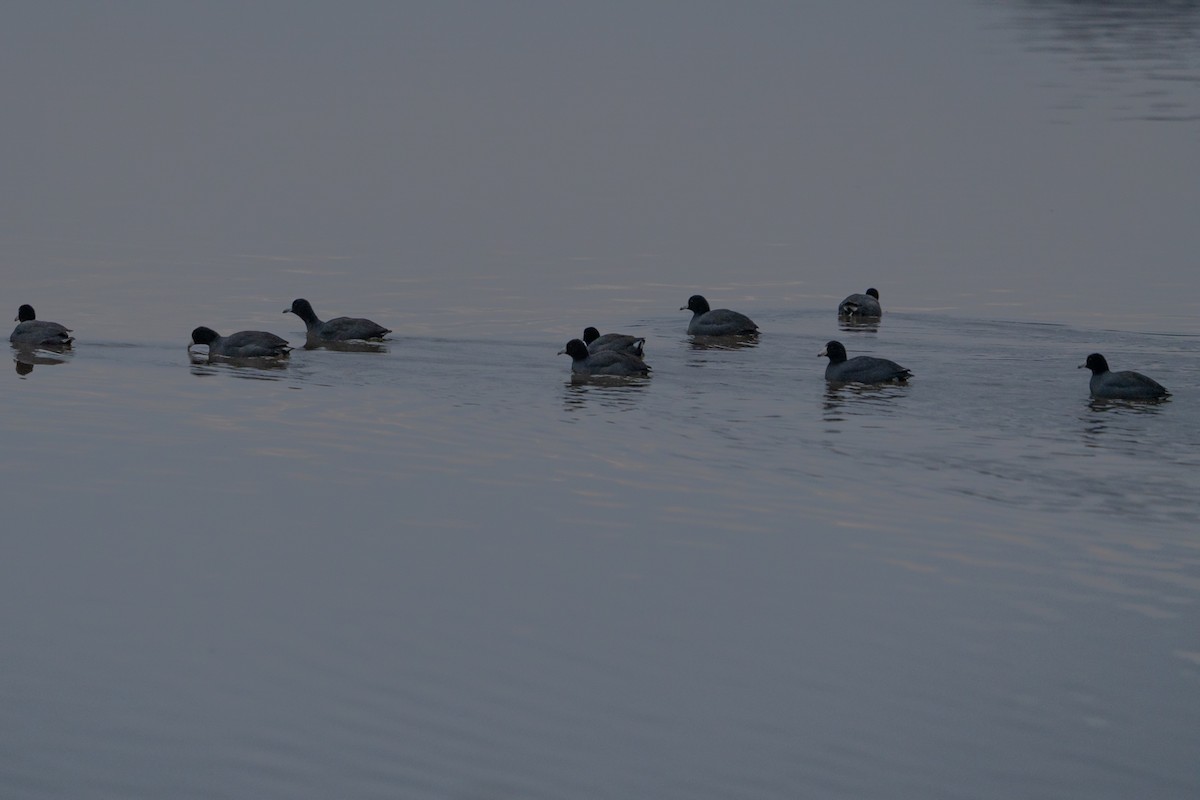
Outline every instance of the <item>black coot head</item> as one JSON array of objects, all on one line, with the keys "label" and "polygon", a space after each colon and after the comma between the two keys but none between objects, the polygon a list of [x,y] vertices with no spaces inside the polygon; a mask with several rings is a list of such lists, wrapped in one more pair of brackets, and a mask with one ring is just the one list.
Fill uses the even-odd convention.
[{"label": "black coot head", "polygon": [[1089,354],[1084,364],[1080,365],[1080,368],[1086,367],[1094,374],[1101,374],[1109,371],[1109,367],[1104,356],[1098,353]]},{"label": "black coot head", "polygon": [[817,356],[827,356],[831,362],[835,363],[847,360],[847,354],[845,349],[841,342],[835,340],[827,342],[825,347]]},{"label": "black coot head", "polygon": [[220,336],[213,329],[203,326],[195,328],[192,332],[192,343],[199,344],[208,345]]},{"label": "black coot head", "polygon": [[310,303],[305,299],[299,298],[294,300],[289,309],[284,309],[283,313],[294,313],[302,319],[307,319],[316,315]]},{"label": "black coot head", "polygon": [[563,350],[559,351],[559,354],[567,354],[571,356],[573,360],[579,360],[587,358],[589,354],[588,346],[580,339],[572,339],[566,345]]}]

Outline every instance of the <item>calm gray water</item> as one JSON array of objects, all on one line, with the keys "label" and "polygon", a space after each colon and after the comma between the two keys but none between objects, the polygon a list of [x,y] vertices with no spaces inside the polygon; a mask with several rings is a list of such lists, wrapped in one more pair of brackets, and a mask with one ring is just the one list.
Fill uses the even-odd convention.
[{"label": "calm gray water", "polygon": [[[73,352],[17,354],[0,385],[0,499],[6,509],[0,575],[0,795],[6,798],[1195,798],[1200,788],[1200,249],[1200,13],[1191,5],[925,3],[897,7],[624,5],[569,10],[542,4],[237,8],[118,5],[61,12],[39,3],[6,8],[0,54],[12,118],[0,140],[18,152],[0,186],[0,311],[26,302],[76,330]],[[280,311],[302,295],[324,316],[365,315],[397,331],[379,352],[296,351],[280,368],[195,362],[184,351],[192,327],[272,330],[301,345],[301,322]],[[587,325],[646,336],[650,379],[573,383],[561,347]],[[830,338],[913,369],[908,386],[828,389],[817,352]],[[1093,350],[1165,383],[1174,397],[1156,405],[1090,403],[1082,360]],[[764,331],[753,347],[705,347],[684,335],[692,292],[751,315]],[[878,286],[886,313],[880,325],[843,329],[833,315],[838,299]]]}]

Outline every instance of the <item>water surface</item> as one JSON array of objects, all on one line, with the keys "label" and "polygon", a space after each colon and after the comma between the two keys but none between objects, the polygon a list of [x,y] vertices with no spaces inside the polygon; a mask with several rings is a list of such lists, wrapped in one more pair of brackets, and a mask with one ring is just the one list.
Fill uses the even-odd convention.
[{"label": "water surface", "polygon": [[[836,4],[762,9],[490,7],[245,9],[236,28],[215,11],[117,6],[63,20],[36,4],[14,6],[0,33],[12,121],[0,135],[20,153],[0,191],[0,309],[28,303],[78,336],[70,353],[20,355],[0,382],[3,508],[0,783],[9,798],[648,797],[1194,798],[1200,788],[1200,506],[1196,104],[1195,12],[1139,15],[1122,25],[1111,4],[928,4],[863,13]],[[365,315],[397,331],[377,352],[298,351],[276,368],[188,360],[191,328],[272,330],[301,345],[303,327],[282,309],[302,295],[324,316]],[[648,380],[576,382],[558,350],[588,325],[647,337]],[[913,369],[907,386],[828,388],[817,352],[830,338]],[[1081,362],[1093,350],[1164,383],[1174,395],[1160,404],[1091,403]],[[706,346],[685,336],[688,295],[750,314],[764,332],[750,347]],[[879,287],[886,315],[878,325],[840,327],[836,302],[871,285]],[[1096,60],[1093,33],[1115,31]]]}]

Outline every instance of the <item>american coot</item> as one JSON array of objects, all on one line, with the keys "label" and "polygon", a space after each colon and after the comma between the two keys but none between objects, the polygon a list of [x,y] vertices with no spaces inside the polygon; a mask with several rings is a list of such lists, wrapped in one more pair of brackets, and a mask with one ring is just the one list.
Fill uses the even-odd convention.
[{"label": "american coot", "polygon": [[825,373],[825,379],[830,382],[875,384],[893,381],[904,382],[912,375],[911,371],[890,360],[867,356],[858,356],[849,360],[843,345],[837,341],[829,341],[818,356],[828,356],[829,360]]},{"label": "american coot", "polygon": [[55,322],[37,320],[33,306],[24,303],[19,308],[15,321],[19,323],[10,335],[10,343],[20,346],[31,347],[65,348],[70,346],[73,340],[70,330]]},{"label": "american coot", "polygon": [[1151,400],[1164,398],[1170,395],[1167,389],[1149,377],[1134,371],[1111,372],[1104,356],[1098,353],[1091,353],[1079,368],[1087,368],[1091,370],[1090,391],[1092,397],[1102,399]]},{"label": "american coot", "polygon": [[283,313],[294,313],[305,322],[309,343],[380,339],[391,331],[368,319],[340,317],[325,321],[320,320],[316,315],[310,303],[305,299],[301,298],[293,301],[290,308],[284,309]]},{"label": "american coot", "polygon": [[612,350],[605,350],[594,353],[590,353],[586,344],[581,339],[571,339],[558,354],[569,354],[572,359],[572,372],[577,375],[586,376],[598,375],[611,376],[647,376],[651,368],[638,356]]},{"label": "american coot", "polygon": [[587,327],[583,332],[583,340],[587,345],[590,353],[594,353],[605,350],[610,350],[627,353],[640,357],[644,355],[644,348],[645,338],[624,334],[616,333],[600,334],[596,327]]},{"label": "american coot", "polygon": [[209,355],[230,358],[267,358],[286,357],[291,349],[286,340],[272,333],[261,331],[240,331],[224,338],[215,331],[207,327],[201,326],[194,329],[192,333],[192,343],[188,347],[189,353],[194,345],[207,345]]},{"label": "american coot", "polygon": [[877,318],[882,316],[882,310],[879,301],[879,292],[874,288],[868,288],[865,293],[848,295],[838,306],[838,313],[839,317],[863,318]]},{"label": "american coot", "polygon": [[758,332],[758,326],[744,314],[726,309],[711,309],[707,300],[702,295],[694,295],[689,298],[687,305],[679,310],[690,310],[694,313],[687,330],[688,335],[719,336],[751,335]]}]

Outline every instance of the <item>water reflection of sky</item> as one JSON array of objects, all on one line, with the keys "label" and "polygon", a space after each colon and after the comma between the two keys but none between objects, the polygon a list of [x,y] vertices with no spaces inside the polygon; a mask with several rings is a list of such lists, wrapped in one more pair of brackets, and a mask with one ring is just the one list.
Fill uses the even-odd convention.
[{"label": "water reflection of sky", "polygon": [[1200,123],[1200,7],[1190,2],[1141,2],[1126,0],[1119,2],[1027,2],[1003,4],[1013,17],[1010,23],[1031,50],[1072,59],[1084,69],[1088,80],[1121,98],[1117,103],[1084,84],[1076,87],[1075,101],[1082,104],[1099,102],[1112,107],[1118,116],[1150,121]]}]

